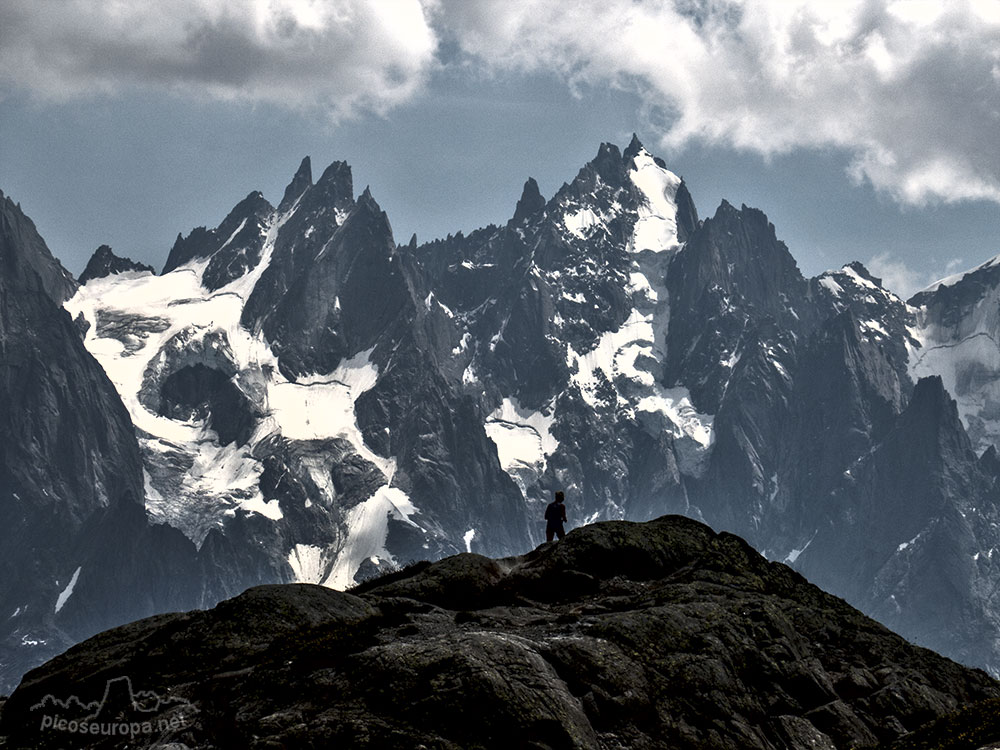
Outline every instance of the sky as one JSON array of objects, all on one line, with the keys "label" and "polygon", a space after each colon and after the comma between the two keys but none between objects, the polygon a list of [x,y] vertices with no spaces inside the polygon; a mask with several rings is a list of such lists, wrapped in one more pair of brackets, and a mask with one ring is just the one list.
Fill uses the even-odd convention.
[{"label": "sky", "polygon": [[276,204],[304,154],[312,157],[314,178],[334,159],[352,164],[357,194],[367,185],[390,218],[397,241],[424,240],[508,220],[528,175],[550,196],[596,154],[602,140],[626,146],[633,132],[687,182],[702,217],[711,216],[722,199],[763,209],[807,276],[859,259],[902,296],[1000,253],[1000,0],[811,0],[392,0],[63,0],[41,3],[0,0],[0,190],[22,204],[57,257],[76,274],[100,243],[160,269],[177,234],[201,225],[216,226],[241,198],[256,189]]}]

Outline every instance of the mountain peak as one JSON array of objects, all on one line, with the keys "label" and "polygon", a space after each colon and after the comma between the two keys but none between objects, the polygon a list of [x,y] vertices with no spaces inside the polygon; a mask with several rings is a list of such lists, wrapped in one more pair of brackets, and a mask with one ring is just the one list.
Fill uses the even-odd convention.
[{"label": "mountain peak", "polygon": [[933,375],[920,378],[915,385],[910,402],[910,407],[915,409],[919,406],[930,411],[939,412],[946,410],[950,411],[954,410],[957,416],[957,407],[954,400],[948,393],[943,384],[943,378],[939,375]]},{"label": "mountain peak", "polygon": [[374,205],[377,209],[379,207],[373,196],[369,185],[366,186],[358,200],[359,204],[364,203]]},{"label": "mountain peak", "polygon": [[252,191],[233,208],[227,216],[220,228],[225,230],[227,222],[232,223],[237,223],[245,218],[255,215],[261,217],[268,215],[273,209],[260,191]]},{"label": "mountain peak", "polygon": [[110,246],[106,244],[101,244],[95,251],[93,257],[102,258],[106,258],[114,256],[114,254]]},{"label": "mountain peak", "polygon": [[627,160],[628,159],[633,158],[641,152],[644,148],[636,133],[633,133],[630,143],[623,154],[623,158]]},{"label": "mountain peak", "polygon": [[617,184],[621,179],[623,172],[623,160],[622,155],[617,145],[610,143],[601,143],[597,156],[589,164],[603,180],[611,184]]},{"label": "mountain peak", "polygon": [[[71,275],[51,253],[46,244],[38,232],[33,221],[24,214],[19,203],[15,203],[9,196],[1,196],[0,201],[0,259],[22,263],[38,275],[45,293],[58,305],[73,296],[78,285]],[[5,273],[10,273],[9,268]]]},{"label": "mountain peak", "polygon": [[90,259],[85,269],[79,278],[79,284],[85,284],[91,280],[130,271],[155,273],[153,267],[133,261],[129,258],[117,256],[109,246],[105,244],[98,247]]},{"label": "mountain peak", "polygon": [[[340,208],[347,208],[354,200],[352,168],[344,161],[333,161],[325,170],[315,185],[314,190],[318,192],[318,197],[322,205],[333,206]],[[314,200],[311,196],[310,203]]]},{"label": "mountain peak", "polygon": [[[245,240],[251,243],[259,237],[259,229],[274,209],[260,191],[252,191],[233,208],[216,228],[210,229],[203,226],[194,228],[186,238],[179,233],[161,273],[168,273],[196,258],[209,258],[229,244],[232,252],[236,252],[238,248],[246,249]],[[222,276],[215,277],[219,270],[217,261],[210,276],[217,281],[222,281]],[[231,281],[233,277],[226,272],[226,281]]]},{"label": "mountain peak", "polygon": [[860,261],[852,261],[844,266],[845,269],[850,269],[863,279],[868,281],[882,288],[882,279],[873,275]]},{"label": "mountain peak", "polygon": [[279,211],[283,212],[289,209],[294,203],[312,184],[311,160],[309,156],[305,156],[302,160],[299,167],[292,180],[286,188],[281,202],[279,205]]},{"label": "mountain peak", "polygon": [[511,221],[514,225],[522,222],[541,211],[545,206],[545,201],[541,194],[537,183],[533,177],[529,177],[524,185],[521,196],[517,203],[514,215]]},{"label": "mountain peak", "polygon": [[372,194],[370,186],[366,186],[356,203],[359,213],[380,219],[388,228],[388,218]]},{"label": "mountain peak", "polygon": [[349,183],[353,190],[353,181],[351,168],[345,161],[335,161],[328,165],[317,182],[317,186],[327,184],[342,184]]}]

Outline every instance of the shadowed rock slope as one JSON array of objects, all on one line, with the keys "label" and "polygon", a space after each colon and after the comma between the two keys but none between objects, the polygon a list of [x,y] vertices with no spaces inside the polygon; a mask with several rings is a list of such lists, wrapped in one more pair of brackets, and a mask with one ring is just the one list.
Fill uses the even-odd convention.
[{"label": "shadowed rock slope", "polygon": [[195,602],[180,583],[196,575],[187,561],[194,559],[195,548],[176,529],[148,524],[144,506],[143,468],[132,422],[111,380],[85,347],[70,316],[59,305],[77,285],[53,256],[21,208],[0,193],[0,693],[11,689],[26,671],[81,640],[117,624]]},{"label": "shadowed rock slope", "polygon": [[[133,720],[141,699],[155,698],[157,709],[142,714],[152,728],[128,738],[87,735],[87,747],[218,747],[472,748],[477,747],[600,748],[847,748],[889,742],[965,704],[1000,697],[1000,686],[983,672],[966,668],[902,639],[781,564],[768,562],[741,539],[686,518],[669,515],[647,523],[609,522],[583,527],[524,556],[495,560],[469,553],[421,564],[342,593],[307,584],[257,587],[208,611],[158,616],[102,633],[29,673],[3,709],[0,730],[8,748],[64,746],[66,731],[41,730],[44,716]],[[134,703],[109,704],[127,676]]]}]

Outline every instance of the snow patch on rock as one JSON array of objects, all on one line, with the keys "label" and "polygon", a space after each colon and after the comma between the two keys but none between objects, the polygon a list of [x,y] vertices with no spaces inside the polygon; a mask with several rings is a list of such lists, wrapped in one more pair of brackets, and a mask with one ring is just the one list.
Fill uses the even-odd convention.
[{"label": "snow patch on rock", "polygon": [[308,544],[296,544],[289,552],[287,560],[292,570],[295,582],[320,584],[326,574],[329,564],[325,550],[319,546]]},{"label": "snow patch on rock", "polygon": [[943,287],[947,287],[954,286],[965,278],[977,272],[1000,264],[1000,255],[992,258],[970,270],[964,271],[948,276],[933,283],[922,291],[930,293],[938,290]]},{"label": "snow patch on rock", "polygon": [[58,596],[54,610],[57,614],[63,607],[72,595],[79,577],[82,567],[77,567],[68,584]]},{"label": "snow patch on rock", "polygon": [[301,440],[332,438],[346,438],[359,454],[377,466],[390,480],[395,470],[395,462],[372,452],[365,444],[356,420],[355,403],[360,396],[375,385],[379,374],[378,367],[369,360],[373,350],[369,349],[341,362],[332,374],[301,377],[295,382],[289,382],[278,375],[268,383],[267,396],[268,410],[276,428],[285,438]]},{"label": "snow patch on rock", "polygon": [[522,408],[516,398],[505,398],[500,406],[487,417],[484,427],[488,436],[496,444],[501,466],[515,481],[526,496],[528,487],[544,473],[547,457],[557,450],[559,443],[551,434],[551,428],[555,420],[555,413],[550,408],[546,413]]},{"label": "snow patch on rock", "polygon": [[839,298],[844,293],[843,289],[832,276],[824,274],[818,278],[818,283],[835,297]]},{"label": "snow patch on rock", "polygon": [[[265,500],[258,485],[264,466],[253,451],[263,440],[277,433],[289,440],[344,438],[391,481],[396,462],[373,453],[365,444],[353,412],[356,399],[374,385],[379,374],[368,349],[342,362],[332,373],[315,373],[290,381],[280,372],[278,361],[262,333],[249,331],[240,322],[245,303],[270,262],[279,230],[296,209],[270,219],[259,264],[244,275],[212,293],[202,286],[202,276],[211,259],[196,259],[163,276],[137,275],[96,279],[80,289],[64,306],[73,317],[81,315],[90,323],[84,343],[114,383],[136,427],[144,459],[147,514],[155,521],[176,527],[200,546],[209,532],[239,512],[259,514],[275,522],[285,517],[277,500]],[[254,432],[246,445],[219,445],[218,435],[202,421],[179,421],[156,412],[161,384],[173,371],[196,363],[224,372],[259,412]],[[321,494],[332,498],[328,466],[306,466]]]},{"label": "snow patch on rock", "polygon": [[956,320],[945,323],[932,319],[927,306],[911,308],[917,324],[907,330],[919,345],[908,342],[908,373],[913,380],[932,375],[939,375],[946,390],[955,398],[960,416],[978,452],[982,453],[990,444],[1000,445],[1000,288],[986,289],[981,299]]},{"label": "snow patch on rock", "polygon": [[602,383],[609,382],[614,386],[617,405],[632,410],[637,418],[653,433],[667,431],[678,441],[678,456],[684,473],[699,474],[704,458],[714,442],[713,415],[699,413],[693,406],[689,391],[682,387],[665,388],[660,382],[659,375],[662,352],[657,345],[653,314],[645,314],[638,309],[633,309],[628,319],[616,330],[603,334],[593,349],[583,355],[568,346],[568,363],[573,374],[572,380],[578,387],[583,398],[591,407],[598,408],[602,405]]},{"label": "snow patch on rock", "polygon": [[418,510],[400,488],[385,486],[380,488],[367,500],[350,509],[346,515],[347,541],[338,554],[331,570],[323,585],[340,590],[344,590],[355,584],[354,576],[363,562],[372,558],[393,560],[385,547],[389,519],[395,519],[419,528],[410,518]]},{"label": "snow patch on rock", "polygon": [[677,213],[676,194],[681,182],[680,178],[668,170],[658,165],[651,154],[643,149],[633,158],[634,168],[628,175],[644,199],[639,208],[637,220],[633,230],[632,249],[636,252],[644,250],[660,251],[677,249],[678,243],[676,217]]},{"label": "snow patch on rock", "polygon": [[586,238],[592,228],[603,223],[603,217],[588,207],[572,213],[566,213],[563,218],[564,225],[568,231],[576,237],[582,239]]}]

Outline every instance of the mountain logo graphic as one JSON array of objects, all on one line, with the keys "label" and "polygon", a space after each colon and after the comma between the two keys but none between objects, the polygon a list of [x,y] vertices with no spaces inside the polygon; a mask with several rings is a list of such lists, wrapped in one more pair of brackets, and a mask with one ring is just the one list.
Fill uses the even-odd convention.
[{"label": "mountain logo graphic", "polygon": [[79,735],[135,737],[139,735],[157,734],[164,738],[185,728],[197,709],[191,702],[180,696],[163,696],[153,691],[135,690],[128,675],[107,679],[101,700],[86,702],[76,695],[61,698],[49,693],[30,709],[42,712],[39,728],[43,731],[66,732]]}]

